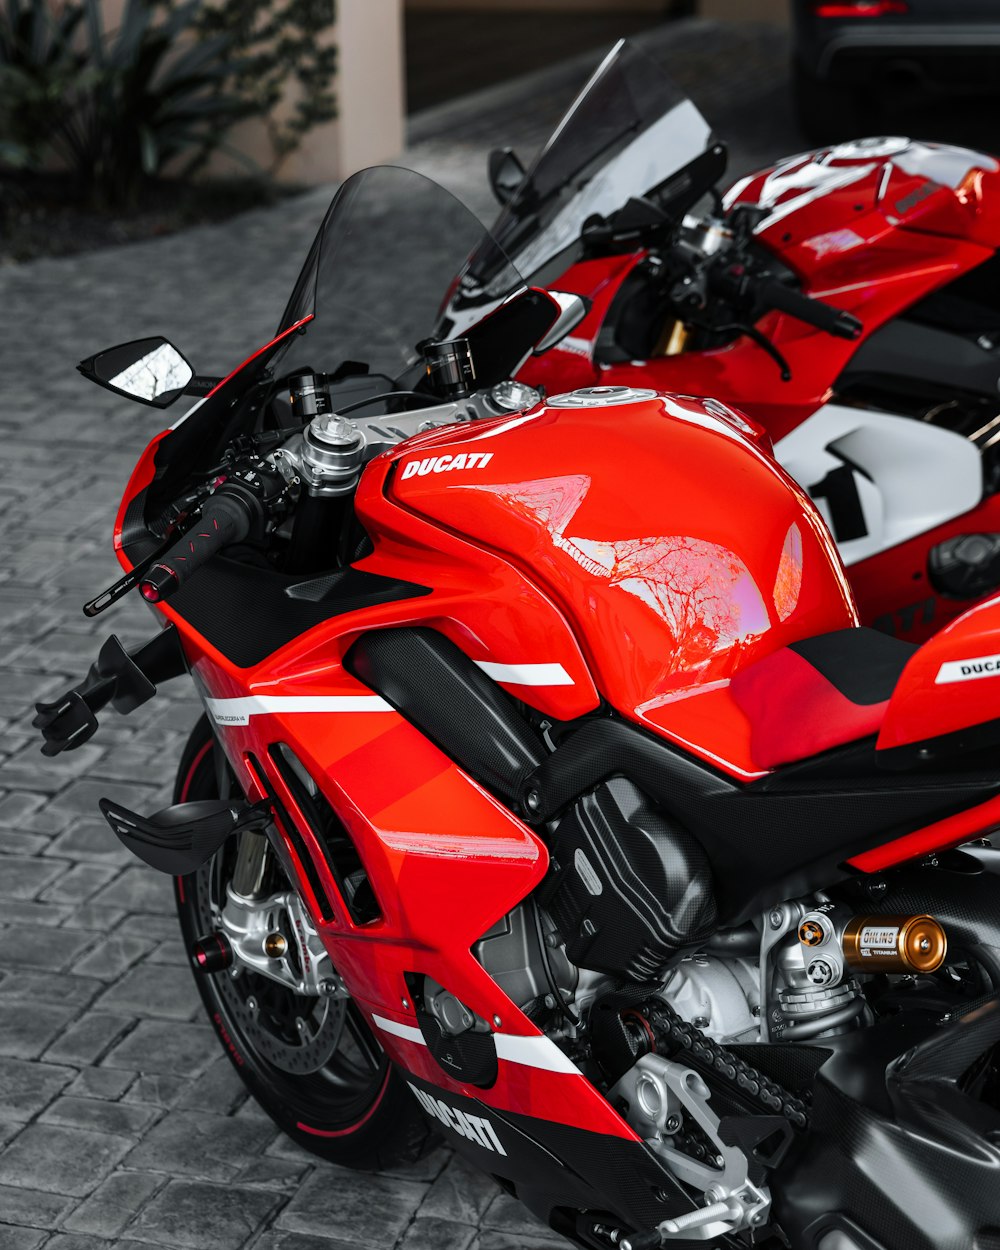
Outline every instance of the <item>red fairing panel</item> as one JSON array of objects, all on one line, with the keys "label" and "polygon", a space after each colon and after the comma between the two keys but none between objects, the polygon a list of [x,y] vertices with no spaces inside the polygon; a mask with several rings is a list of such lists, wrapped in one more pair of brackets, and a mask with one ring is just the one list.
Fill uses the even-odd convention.
[{"label": "red fairing panel", "polygon": [[[205,657],[195,665],[194,676],[206,695],[227,756],[251,798],[262,793],[247,756],[255,757],[297,825],[334,909],[331,917],[306,888],[307,903],[333,961],[357,1001],[369,1013],[381,1043],[405,1068],[437,1085],[497,1107],[637,1141],[636,1136],[573,1065],[504,994],[470,953],[473,944],[538,885],[549,863],[545,847],[533,833],[383,701],[343,672],[313,670],[293,694],[247,693],[247,686]],[[405,977],[406,973],[423,973],[445,984],[474,1011],[495,1024],[499,1077],[488,1091],[452,1080],[438,1067],[422,1041]],[[357,847],[382,912],[381,920],[355,925],[292,796],[270,761],[270,749],[288,741],[340,816]]]},{"label": "red fairing panel", "polygon": [[[519,567],[558,603],[579,643],[598,690],[615,708],[743,777],[760,771],[750,756],[747,720],[728,696],[716,697],[737,669],[789,642],[856,623],[854,608],[832,540],[810,502],[757,443],[759,433],[721,405],[696,400],[655,397],[613,407],[560,407],[558,399],[526,416],[433,433],[371,466],[364,483],[364,518],[374,532],[416,530],[432,519],[439,534],[461,533]],[[710,716],[691,714],[697,696],[716,692]]]},{"label": "red fairing panel", "polygon": [[877,743],[878,749],[890,749],[916,743],[1000,719],[1000,599],[995,598],[974,607],[950,623],[913,655],[890,699]]}]

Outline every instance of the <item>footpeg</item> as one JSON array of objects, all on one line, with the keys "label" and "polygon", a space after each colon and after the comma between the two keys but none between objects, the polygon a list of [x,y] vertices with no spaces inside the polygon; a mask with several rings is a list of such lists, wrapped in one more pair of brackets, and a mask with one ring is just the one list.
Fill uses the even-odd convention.
[{"label": "footpeg", "polygon": [[208,861],[230,836],[241,831],[266,828],[273,817],[268,803],[249,805],[242,801],[211,800],[178,804],[145,818],[107,798],[101,798],[99,807],[115,834],[126,848],[151,867],[174,876],[183,876],[195,871]]},{"label": "footpeg", "polygon": [[116,635],[107,639],[84,680],[54,701],[36,703],[32,726],[41,730],[44,740],[42,753],[48,757],[78,748],[91,738],[98,728],[97,712],[110,703],[119,714],[128,714],[153,697],[159,683],[185,672],[185,662],[175,629],[169,626],[132,653],[126,651]]}]

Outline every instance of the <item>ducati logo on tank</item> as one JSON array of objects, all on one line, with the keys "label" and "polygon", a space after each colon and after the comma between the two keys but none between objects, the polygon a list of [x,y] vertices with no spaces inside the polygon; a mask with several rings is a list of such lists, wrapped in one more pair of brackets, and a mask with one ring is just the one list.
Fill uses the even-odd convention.
[{"label": "ducati logo on tank", "polygon": [[491,461],[494,453],[478,453],[461,453],[454,455],[443,455],[408,462],[401,473],[401,481],[415,476],[423,476],[433,473],[439,473],[470,469],[483,469]]},{"label": "ducati logo on tank", "polygon": [[425,1111],[448,1128],[474,1143],[490,1151],[506,1156],[506,1152],[490,1120],[484,1117],[468,1114],[426,1093],[410,1082],[407,1083]]}]

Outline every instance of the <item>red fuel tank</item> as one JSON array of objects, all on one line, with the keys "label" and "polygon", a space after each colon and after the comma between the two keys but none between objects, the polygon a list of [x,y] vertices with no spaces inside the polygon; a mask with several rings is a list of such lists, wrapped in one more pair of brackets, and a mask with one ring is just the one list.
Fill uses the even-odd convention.
[{"label": "red fuel tank", "polygon": [[[575,634],[600,694],[619,711],[693,747],[702,755],[732,760],[729,698],[693,732],[685,703],[694,695],[723,689],[734,670],[805,636],[856,624],[854,605],[833,540],[811,502],[773,460],[764,431],[721,403],[622,387],[594,387],[555,397],[523,416],[445,429],[410,441],[376,470],[384,475],[381,491],[367,490],[367,524],[378,525],[378,511],[403,509],[512,562],[559,604]],[[524,664],[544,664],[546,655],[524,655]],[[744,752],[736,771],[753,769]]]}]

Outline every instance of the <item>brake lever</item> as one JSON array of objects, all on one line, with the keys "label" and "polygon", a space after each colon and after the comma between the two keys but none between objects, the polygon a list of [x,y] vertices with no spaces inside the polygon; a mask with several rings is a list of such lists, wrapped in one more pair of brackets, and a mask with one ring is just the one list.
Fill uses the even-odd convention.
[{"label": "brake lever", "polygon": [[152,553],[100,594],[83,605],[83,614],[91,619],[106,610],[136,587],[153,565],[169,548],[175,540],[174,535],[156,548]]},{"label": "brake lever", "polygon": [[714,327],[719,333],[738,332],[748,337],[770,356],[779,368],[782,381],[786,383],[792,381],[792,372],[786,358],[771,340],[762,332],[754,326],[742,323],[730,323]]}]

